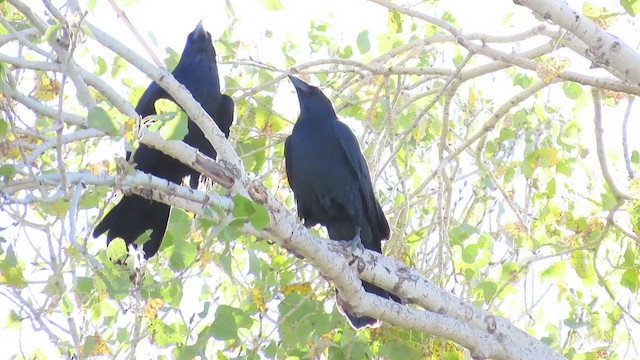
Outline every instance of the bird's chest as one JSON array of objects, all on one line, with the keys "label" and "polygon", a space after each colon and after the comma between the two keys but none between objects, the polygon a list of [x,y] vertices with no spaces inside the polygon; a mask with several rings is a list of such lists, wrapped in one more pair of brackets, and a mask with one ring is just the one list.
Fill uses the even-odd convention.
[{"label": "bird's chest", "polygon": [[347,185],[350,178],[350,171],[342,146],[334,132],[328,131],[320,127],[308,127],[301,130],[294,134],[292,147],[293,159],[293,167],[298,184],[302,186],[313,186],[316,191],[325,190],[328,188],[339,188]]}]

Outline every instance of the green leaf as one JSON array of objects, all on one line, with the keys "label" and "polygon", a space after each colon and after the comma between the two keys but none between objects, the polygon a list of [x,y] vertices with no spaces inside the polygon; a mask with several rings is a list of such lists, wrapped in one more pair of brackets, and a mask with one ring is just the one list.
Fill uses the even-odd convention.
[{"label": "green leaf", "polygon": [[380,347],[379,355],[387,359],[414,359],[425,358],[423,354],[416,348],[403,341],[384,342]]},{"label": "green leaf", "polygon": [[178,105],[171,101],[166,99],[160,99],[155,102],[155,107],[157,114],[149,117],[157,121],[149,128],[154,131],[158,131],[161,137],[166,140],[181,140],[188,134],[188,118],[186,114]]},{"label": "green leaf", "polygon": [[478,254],[478,245],[476,244],[470,244],[463,249],[462,254],[462,260],[469,264],[475,263],[474,262]]},{"label": "green leaf", "polygon": [[175,207],[171,209],[170,216],[168,222],[167,234],[172,236],[174,241],[177,239],[180,240],[186,240],[191,236],[189,236],[191,228],[193,217],[183,210]]},{"label": "green leaf", "polygon": [[93,351],[96,345],[96,341],[95,336],[91,335],[90,335],[86,337],[82,350],[82,354],[91,354]]},{"label": "green leaf", "polygon": [[401,33],[402,31],[402,20],[401,16],[397,11],[389,10],[388,15],[388,22],[387,24],[390,31],[396,33]]},{"label": "green leaf", "polygon": [[76,285],[75,289],[79,294],[83,295],[87,295],[91,293],[95,288],[94,287],[94,282],[92,278],[86,277],[77,277],[76,280]]},{"label": "green leaf", "polygon": [[276,11],[284,9],[280,2],[280,0],[263,0],[263,5],[267,11]]},{"label": "green leaf", "polygon": [[21,316],[14,310],[12,308],[9,312],[9,315],[5,324],[6,328],[13,329],[19,329],[21,325],[22,320]]},{"label": "green leaf", "polygon": [[197,249],[196,245],[191,242],[187,241],[179,241],[174,244],[174,249],[171,254],[169,262],[170,266],[173,270],[181,270],[194,263],[197,253]]},{"label": "green leaf", "polygon": [[147,329],[151,342],[160,347],[165,347],[183,342],[183,336],[176,327],[167,325],[161,319],[157,318],[150,321]]},{"label": "green leaf", "polygon": [[513,83],[514,85],[522,87],[524,89],[528,88],[533,82],[533,78],[530,77],[524,74],[517,73],[513,78]]},{"label": "green leaf", "polygon": [[253,206],[253,202],[247,198],[241,195],[234,195],[233,200],[234,204],[234,208],[232,211],[233,216],[236,218],[244,218],[249,216],[255,211]]},{"label": "green leaf", "polygon": [[624,272],[620,281],[620,284],[629,289],[631,292],[636,293],[640,288],[640,277],[637,269],[629,269]]},{"label": "green leaf", "polygon": [[463,241],[467,239],[470,235],[478,233],[479,231],[477,228],[465,223],[451,229],[449,235],[452,242],[452,245],[459,244]]},{"label": "green leaf", "polygon": [[88,11],[92,13],[93,13],[94,7],[95,9],[96,0],[88,0],[86,6]]},{"label": "green leaf", "polygon": [[69,201],[63,198],[60,198],[52,202],[44,203],[40,203],[39,206],[42,211],[48,214],[56,217],[61,218],[65,217],[70,206]]},{"label": "green leaf", "polygon": [[255,139],[248,139],[237,145],[237,149],[238,155],[242,158],[244,165],[248,172],[252,172],[259,173],[264,165],[267,157],[266,138],[257,138]]},{"label": "green leaf", "polygon": [[5,165],[0,165],[0,177],[4,183],[7,183],[12,179],[16,172],[15,166],[11,164],[3,164]]},{"label": "green leaf", "polygon": [[457,360],[461,359],[461,358],[457,352],[453,351],[447,351],[446,353],[445,351],[442,357],[442,360]]},{"label": "green leaf", "polygon": [[89,110],[87,117],[88,125],[93,128],[103,131],[111,135],[117,135],[119,128],[119,124],[111,117],[107,111],[102,108],[98,106],[95,106]]},{"label": "green leaf", "polygon": [[0,118],[0,137],[4,138],[6,136],[8,128],[8,124],[4,119]]},{"label": "green leaf", "polygon": [[[281,341],[286,346],[292,346],[301,345],[306,347],[308,340],[314,337],[323,335],[335,328],[339,326],[344,326],[346,322],[344,318],[335,310],[330,315],[325,312],[323,303],[312,299],[307,298],[300,294],[293,292],[286,296],[278,306],[279,322],[280,325],[279,330]],[[353,358],[362,358],[355,355]]]},{"label": "green leaf", "polygon": [[126,244],[124,240],[120,238],[117,238],[108,243],[107,250],[107,255],[111,261],[116,261],[123,258],[127,256],[127,248]]},{"label": "green leaf", "polygon": [[181,111],[175,116],[169,120],[161,127],[159,132],[162,138],[166,140],[183,140],[188,133],[188,118],[186,114]]},{"label": "green leaf", "polygon": [[96,62],[96,70],[93,72],[97,75],[100,76],[107,72],[107,66],[106,62],[103,57],[98,56]]},{"label": "green leaf", "polygon": [[114,79],[119,75],[122,70],[126,68],[126,61],[121,57],[116,55],[113,60],[111,74]]},{"label": "green leaf", "polygon": [[136,238],[133,243],[137,245],[142,245],[149,241],[152,230],[150,229],[147,230]]},{"label": "green leaf", "polygon": [[568,318],[563,321],[564,325],[572,329],[578,329],[587,326],[587,324],[583,322],[572,318]]},{"label": "green leaf", "polygon": [[250,200],[240,195],[235,195],[233,199],[235,205],[232,214],[238,219],[248,219],[252,226],[258,230],[262,230],[269,224],[270,220],[268,213],[265,207]]},{"label": "green leaf", "polygon": [[513,130],[507,127],[501,129],[499,137],[499,140],[503,141],[505,140],[514,139],[516,136],[516,132]]},{"label": "green leaf", "polygon": [[210,334],[215,338],[219,340],[234,340],[238,338],[237,330],[238,328],[235,318],[234,313],[234,308],[224,305],[220,305],[216,311],[215,319],[211,325],[210,330]]},{"label": "green leaf", "polygon": [[[105,265],[111,264],[112,270],[105,279],[105,283],[107,292],[113,299],[118,300],[122,299],[129,294],[130,285],[132,285],[129,275],[125,268],[121,266],[117,266],[109,262]],[[102,286],[98,280],[95,286]]]},{"label": "green leaf", "polygon": [[193,221],[192,216],[181,209],[173,208],[171,211],[168,228],[161,246],[160,250],[167,248],[170,252],[170,260],[169,264],[171,269],[176,270],[182,270],[194,262],[197,255],[197,246],[192,242],[190,237],[191,227]]},{"label": "green leaf", "polygon": [[161,99],[156,100],[154,103],[154,110],[155,108],[157,114],[170,113],[175,113],[181,111],[181,108],[174,102],[168,99],[161,98]]},{"label": "green leaf", "polygon": [[558,261],[550,266],[541,273],[541,280],[549,280],[553,282],[557,282],[560,279],[564,278],[567,269],[567,265],[566,261]]},{"label": "green leaf", "polygon": [[497,290],[497,284],[494,282],[487,281],[480,283],[479,288],[482,289],[483,294],[485,302],[487,302],[487,303],[492,300]]},{"label": "green leaf", "polygon": [[579,98],[582,95],[583,91],[582,86],[576,83],[572,82],[565,82],[563,85],[564,92],[566,96],[570,99],[574,100]]},{"label": "green leaf", "polygon": [[22,266],[19,266],[18,261],[12,246],[11,245],[6,248],[4,259],[0,260],[0,284],[5,284],[17,288],[24,288],[27,284],[23,274],[23,270]]},{"label": "green leaf", "polygon": [[369,39],[369,34],[368,30],[363,30],[358,36],[356,42],[359,50],[361,54],[365,54],[369,51],[371,47]]},{"label": "green leaf", "polygon": [[636,163],[640,163],[640,152],[636,150],[634,150],[632,151],[631,160],[632,162],[638,164]]},{"label": "green leaf", "polygon": [[633,250],[632,244],[628,241],[624,255],[624,261],[623,266],[627,266],[629,267],[634,266],[634,264],[636,256]]},{"label": "green leaf", "polygon": [[60,309],[64,315],[69,316],[71,313],[73,309],[73,305],[67,296],[66,292],[65,294],[62,295],[60,305]]},{"label": "green leaf", "polygon": [[57,23],[50,26],[49,26],[44,35],[44,38],[47,42],[52,43],[56,42],[58,37],[58,34],[61,28],[61,24]]},{"label": "green leaf", "polygon": [[632,16],[637,16],[640,12],[640,1],[636,0],[620,0],[620,5]]},{"label": "green leaf", "polygon": [[266,228],[270,221],[270,218],[268,212],[265,207],[260,204],[254,203],[254,207],[255,211],[250,217],[249,219],[253,227],[257,230],[262,230]]},{"label": "green leaf", "polygon": [[164,60],[165,65],[169,71],[172,71],[177,65],[179,61],[180,57],[180,53],[176,52],[174,49],[167,47],[165,50],[167,54],[167,56]]},{"label": "green leaf", "polygon": [[168,284],[164,284],[160,289],[159,294],[162,300],[167,304],[174,305],[172,306],[178,307],[182,298],[183,294],[183,284],[176,279],[172,279]]}]

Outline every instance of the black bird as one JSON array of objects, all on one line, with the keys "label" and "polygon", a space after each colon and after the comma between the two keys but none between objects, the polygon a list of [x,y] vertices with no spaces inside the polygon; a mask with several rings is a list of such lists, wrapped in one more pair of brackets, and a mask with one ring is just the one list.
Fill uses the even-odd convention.
[{"label": "black bird", "polygon": [[[180,59],[172,73],[176,80],[184,85],[212,118],[228,139],[234,112],[234,102],[229,96],[221,94],[215,51],[210,33],[205,30],[201,21],[189,35]],[[152,230],[150,238],[143,246],[145,257],[149,258],[157,253],[165,233],[171,206],[135,195],[127,195],[113,208],[106,215],[94,230],[93,236],[97,237],[107,231],[107,243],[118,237],[123,239],[128,245],[132,243],[147,230]],[[137,169],[175,183],[181,183],[185,176],[190,175],[190,185],[193,189],[198,186],[199,173],[175,159],[159,151],[141,144],[135,153],[133,160]],[[174,100],[168,93],[153,81],[137,103],[136,112],[143,117],[156,114],[154,103],[159,99]],[[188,120],[188,133],[182,140],[214,159],[217,154],[201,130],[193,121]],[[131,154],[127,152],[127,161]]]},{"label": "black bird", "polygon": [[[285,141],[285,161],[287,177],[295,197],[299,217],[304,221],[305,226],[309,227],[319,224],[326,226],[330,239],[350,241],[355,245],[361,243],[367,249],[381,253],[381,240],[389,238],[390,228],[383,212],[375,196],[367,164],[361,152],[357,139],[347,126],[339,121],[330,101],[319,88],[309,85],[295,77],[289,76],[296,90],[300,105],[300,115],[291,134]],[[367,316],[357,317],[343,310],[353,327],[357,329],[378,325],[378,320]],[[387,291],[363,281],[363,286],[366,291],[386,298],[390,296]]]}]

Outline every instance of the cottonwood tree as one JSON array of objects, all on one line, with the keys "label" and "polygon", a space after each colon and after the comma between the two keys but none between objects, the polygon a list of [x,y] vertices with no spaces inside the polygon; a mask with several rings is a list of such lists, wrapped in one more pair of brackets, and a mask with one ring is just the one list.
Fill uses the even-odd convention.
[{"label": "cottonwood tree", "polygon": [[[228,142],[190,95],[169,74],[179,52],[168,48],[164,64],[152,36],[141,36],[125,10],[134,5],[108,1],[41,3],[8,0],[0,2],[1,184],[0,292],[5,315],[3,336],[15,358],[93,357],[142,358],[160,355],[178,358],[383,358],[612,359],[638,356],[639,220],[637,180],[640,152],[626,128],[633,125],[633,99],[640,94],[640,54],[607,28],[632,23],[640,5],[627,0],[602,8],[585,2],[579,10],[559,1],[514,1],[505,19],[490,19],[501,34],[467,33],[448,3],[429,2],[411,7],[383,0],[357,2],[357,6],[385,15],[387,25],[364,30],[347,39],[331,16],[309,22],[304,43],[265,29],[264,43],[278,50],[278,56],[260,55],[234,29],[243,20],[234,1],[227,2],[228,29],[214,35],[225,91],[235,99],[237,118]],[[297,74],[322,87],[359,136],[379,198],[393,229],[382,255],[341,245],[327,239],[322,229],[305,229],[295,216],[293,199],[284,175],[283,144],[296,115],[288,116],[279,109],[297,106],[285,83],[287,74]],[[149,261],[115,241],[108,247],[90,237],[92,228],[120,193],[134,193],[174,206],[161,252]],[[149,82],[140,73],[160,83],[203,130],[219,154],[216,162],[184,144],[166,137],[168,124],[139,119],[132,106]],[[201,171],[207,178],[196,191],[137,171],[120,156],[123,142],[134,149],[140,142],[156,148]],[[384,320],[380,328],[354,332],[335,308],[333,286],[355,311]],[[127,28],[131,36],[117,39],[95,24],[107,11],[120,17],[114,26]],[[395,293],[406,302],[403,306],[362,291],[359,277]],[[255,2],[263,13],[294,16],[277,0]],[[146,50],[137,54],[129,47],[142,44]],[[151,1],[135,5],[155,7]]]}]

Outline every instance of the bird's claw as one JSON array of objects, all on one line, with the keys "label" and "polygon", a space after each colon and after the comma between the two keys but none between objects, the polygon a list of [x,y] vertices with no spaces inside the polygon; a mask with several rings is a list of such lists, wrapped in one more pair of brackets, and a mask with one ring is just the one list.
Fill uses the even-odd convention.
[{"label": "bird's claw", "polygon": [[348,240],[347,245],[353,251],[357,249],[361,249],[364,248],[360,235],[361,231],[361,227],[356,227],[356,233],[353,239],[352,240]]}]

